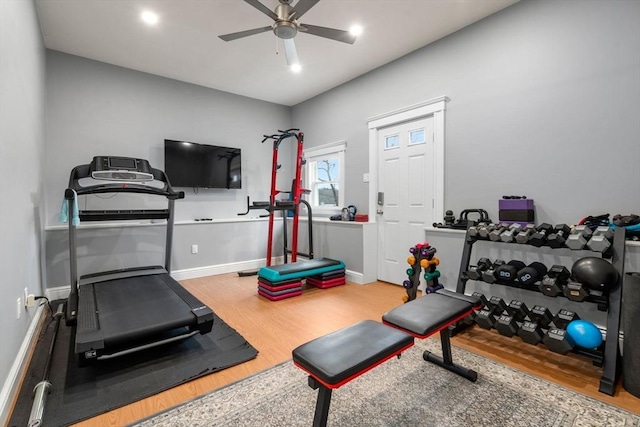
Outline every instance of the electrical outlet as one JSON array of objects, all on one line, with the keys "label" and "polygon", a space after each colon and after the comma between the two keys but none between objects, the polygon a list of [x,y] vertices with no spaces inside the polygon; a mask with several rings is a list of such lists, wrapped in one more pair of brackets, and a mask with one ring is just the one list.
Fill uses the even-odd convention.
[{"label": "electrical outlet", "polygon": [[21,313],[23,309],[22,300],[23,299],[19,297],[18,299],[17,297],[17,306],[16,319],[19,320],[21,316]]},{"label": "electrical outlet", "polygon": [[35,306],[36,304],[35,295],[33,294],[28,294],[27,297],[25,305],[25,307],[30,308]]},{"label": "electrical outlet", "polygon": [[197,254],[198,252],[198,246],[197,244],[193,244],[191,247],[191,253],[193,254]]}]

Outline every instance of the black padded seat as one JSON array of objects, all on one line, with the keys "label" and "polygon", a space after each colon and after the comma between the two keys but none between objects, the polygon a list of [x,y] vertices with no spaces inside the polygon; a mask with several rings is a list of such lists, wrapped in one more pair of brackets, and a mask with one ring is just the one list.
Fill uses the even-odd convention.
[{"label": "black padded seat", "polygon": [[331,389],[337,388],[392,357],[401,353],[412,346],[415,339],[410,335],[371,320],[366,320],[318,338],[293,349],[293,363],[308,373],[322,384]]},{"label": "black padded seat", "polygon": [[382,319],[385,324],[399,328],[419,338],[425,338],[437,332],[469,314],[471,310],[480,306],[482,301],[478,298],[442,289],[436,292],[411,301],[401,306],[395,308],[383,315]]}]

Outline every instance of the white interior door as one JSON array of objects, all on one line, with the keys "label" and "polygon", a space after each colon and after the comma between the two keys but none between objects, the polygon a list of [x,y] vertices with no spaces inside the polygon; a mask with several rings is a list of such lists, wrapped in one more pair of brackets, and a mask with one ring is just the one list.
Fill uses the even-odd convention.
[{"label": "white interior door", "polygon": [[406,270],[409,266],[406,261],[409,254],[409,248],[424,240],[425,233],[424,226],[434,222],[433,213],[435,203],[434,184],[435,177],[434,158],[434,116],[430,115],[419,119],[378,129],[378,200],[377,212],[378,234],[378,280],[400,284],[407,278]]}]

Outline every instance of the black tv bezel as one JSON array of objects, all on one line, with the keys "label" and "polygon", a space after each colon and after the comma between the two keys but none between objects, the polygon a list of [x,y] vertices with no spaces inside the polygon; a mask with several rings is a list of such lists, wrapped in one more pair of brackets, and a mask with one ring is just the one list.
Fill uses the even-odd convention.
[{"label": "black tv bezel", "polygon": [[[242,152],[241,148],[214,144],[207,144],[185,140],[165,138],[163,146],[164,152],[164,170],[172,186],[172,187],[187,188],[218,189],[238,190],[242,188]],[[186,143],[205,148],[212,149],[238,150],[240,159],[240,179],[237,186],[215,185],[210,184],[216,184],[211,182],[207,183],[199,182],[185,184],[181,182],[174,183],[170,174],[167,170],[167,148],[168,144],[174,144],[176,145]]]}]

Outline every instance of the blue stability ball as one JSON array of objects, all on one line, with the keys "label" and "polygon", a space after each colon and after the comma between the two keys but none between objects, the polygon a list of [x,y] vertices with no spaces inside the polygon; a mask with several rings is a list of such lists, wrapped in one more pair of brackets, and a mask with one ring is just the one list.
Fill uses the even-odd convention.
[{"label": "blue stability ball", "polygon": [[567,334],[574,340],[577,346],[589,349],[593,349],[599,347],[602,342],[602,335],[599,329],[591,322],[584,320],[574,320],[567,325],[566,330]]}]

